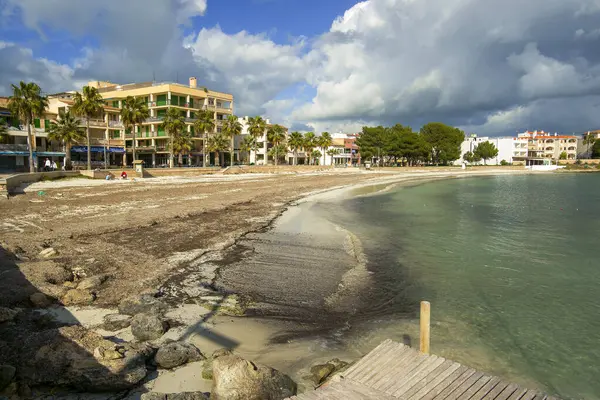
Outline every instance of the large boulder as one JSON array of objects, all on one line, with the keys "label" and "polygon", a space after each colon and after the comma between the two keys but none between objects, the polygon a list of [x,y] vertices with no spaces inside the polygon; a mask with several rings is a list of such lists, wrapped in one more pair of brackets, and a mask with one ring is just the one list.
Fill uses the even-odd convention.
[{"label": "large boulder", "polygon": [[1,391],[9,385],[12,381],[15,376],[16,369],[12,366],[8,365],[0,365],[0,391]]},{"label": "large boulder", "polygon": [[72,272],[61,266],[53,263],[48,263],[44,267],[44,278],[47,283],[59,285],[67,281],[72,281],[73,277]]},{"label": "large boulder", "polygon": [[310,368],[310,374],[304,378],[311,380],[315,386],[318,386],[325,382],[326,380],[336,372],[338,372],[346,368],[349,364],[336,358],[334,358],[326,363],[320,364],[315,365]]},{"label": "large boulder", "polygon": [[101,275],[97,275],[86,278],[80,281],[77,286],[77,289],[84,290],[96,289],[97,288],[108,279],[108,275],[102,274]]},{"label": "large boulder", "polygon": [[193,392],[171,393],[167,393],[149,392],[141,395],[141,400],[208,400],[209,398],[204,393],[200,392]]},{"label": "large boulder", "polygon": [[48,307],[52,304],[52,300],[43,293],[39,292],[35,293],[34,293],[30,296],[30,300],[34,307],[39,308],[44,308]]},{"label": "large boulder", "polygon": [[296,383],[288,376],[272,368],[251,362],[235,355],[226,355],[215,358],[213,362],[213,382],[211,394],[211,400],[280,400],[295,395],[297,390]]},{"label": "large boulder", "polygon": [[204,360],[205,358],[198,348],[196,348],[193,344],[185,342],[170,342],[160,347],[155,356],[155,362],[159,368],[170,369],[180,366],[186,363]]},{"label": "large boulder", "polygon": [[225,348],[221,348],[214,351],[210,358],[204,362],[203,367],[201,374],[202,378],[206,380],[213,380],[213,370],[212,366],[214,359],[224,356],[228,355],[232,355],[234,353],[229,349]]},{"label": "large boulder", "polygon": [[167,309],[166,304],[159,299],[149,294],[142,294],[129,297],[123,300],[118,306],[119,313],[133,316],[134,315],[142,313],[147,314],[163,314]]},{"label": "large boulder", "polygon": [[66,292],[61,301],[65,306],[76,305],[91,305],[95,299],[95,295],[88,290],[76,289],[71,289]]},{"label": "large boulder", "polygon": [[158,315],[152,314],[145,314],[141,313],[134,316],[131,321],[131,327],[132,333],[137,340],[143,341],[159,339],[166,331],[166,324]]},{"label": "large boulder", "polygon": [[0,307],[0,323],[11,321],[15,318],[19,311],[14,309],[4,307]]},{"label": "large boulder", "polygon": [[17,369],[18,380],[32,386],[43,385],[64,386],[73,387],[79,390],[98,391],[117,391],[131,388],[143,379],[147,373],[144,355],[128,344],[116,344],[105,339],[101,336],[80,326],[70,326],[57,329],[52,329],[32,334],[24,340],[20,363]]},{"label": "large boulder", "polygon": [[108,314],[103,317],[104,322],[103,327],[104,329],[112,332],[129,327],[131,323],[132,317],[128,315],[118,314]]}]

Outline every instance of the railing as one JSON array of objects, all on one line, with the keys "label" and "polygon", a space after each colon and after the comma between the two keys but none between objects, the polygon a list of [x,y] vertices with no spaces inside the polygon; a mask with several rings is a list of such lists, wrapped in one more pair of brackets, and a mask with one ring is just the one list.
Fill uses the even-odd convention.
[{"label": "railing", "polygon": [[123,127],[123,123],[120,121],[110,121],[109,119],[109,127],[117,127],[121,128]]},{"label": "railing", "polygon": [[[90,125],[95,126],[106,126],[106,121],[103,119],[95,119],[95,118],[89,120]],[[81,122],[84,126],[86,123],[86,122],[83,118],[81,121]]]},{"label": "railing", "polygon": [[0,151],[28,151],[28,147],[27,144],[0,144]]},{"label": "railing", "polygon": [[161,100],[149,101],[147,104],[148,107],[156,107],[167,106],[171,105],[176,106],[188,108],[200,108],[194,104],[194,106],[190,106],[192,105],[188,102],[175,104],[169,99],[166,100]]}]

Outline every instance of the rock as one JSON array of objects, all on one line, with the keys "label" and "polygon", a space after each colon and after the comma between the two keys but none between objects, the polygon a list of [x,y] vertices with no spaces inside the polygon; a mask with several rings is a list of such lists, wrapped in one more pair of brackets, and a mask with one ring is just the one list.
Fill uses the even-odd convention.
[{"label": "rock", "polygon": [[213,383],[211,395],[211,400],[280,400],[295,395],[297,390],[296,383],[288,376],[272,368],[251,362],[235,355],[224,355],[214,359],[213,364]]},{"label": "rock", "polygon": [[63,286],[70,289],[74,289],[77,288],[77,283],[71,281],[67,281],[63,283]]},{"label": "rock", "polygon": [[95,295],[86,290],[75,289],[71,289],[62,297],[62,302],[65,306],[74,305],[88,305],[92,304],[95,299]]},{"label": "rock", "polygon": [[38,290],[42,293],[51,298],[58,299],[62,298],[68,291],[68,288],[65,287],[61,285],[55,285],[49,284],[47,285],[42,285],[38,286]]},{"label": "rock", "polygon": [[167,305],[160,300],[149,294],[142,294],[129,297],[123,300],[118,306],[119,314],[134,315],[142,313],[149,314],[163,314],[167,309]]},{"label": "rock", "polygon": [[106,275],[97,275],[81,280],[77,286],[77,289],[83,290],[94,289],[98,287],[107,280],[108,276]]},{"label": "rock", "polygon": [[104,322],[103,329],[110,331],[115,331],[126,328],[130,326],[132,317],[128,315],[118,314],[109,314],[104,316]]},{"label": "rock", "polygon": [[21,358],[21,365],[17,366],[20,381],[24,382],[33,387],[42,385],[67,386],[80,390],[99,391],[117,391],[131,388],[143,379],[147,373],[145,359],[142,355],[129,346],[116,344],[105,339],[98,334],[88,330],[81,326],[77,325],[33,333],[24,341]]},{"label": "rock", "polygon": [[131,321],[131,327],[132,333],[137,340],[142,341],[152,340],[160,338],[166,331],[166,325],[157,315],[140,313],[134,316]]},{"label": "rock", "polygon": [[0,365],[0,391],[7,387],[12,381],[15,376],[16,369],[12,366],[8,365]]},{"label": "rock", "polygon": [[19,312],[20,311],[4,307],[0,307],[0,323],[10,321],[12,321],[16,316]]},{"label": "rock", "polygon": [[192,392],[172,393],[168,393],[149,392],[141,395],[141,400],[207,400],[209,399],[204,393],[200,392]]},{"label": "rock", "polygon": [[38,292],[36,293],[35,293],[30,296],[30,300],[33,305],[38,308],[44,308],[49,307],[52,303],[52,302],[45,294]]},{"label": "rock", "polygon": [[203,365],[202,373],[201,374],[202,378],[208,380],[212,380],[213,376],[213,371],[212,364],[214,359],[224,356],[228,355],[232,355],[234,353],[230,349],[222,348],[214,351],[210,358],[206,360],[206,361]]},{"label": "rock", "polygon": [[200,351],[193,344],[185,342],[171,342],[160,347],[155,356],[155,362],[160,368],[169,369],[174,368],[189,362],[204,360],[205,358]]},{"label": "rock", "polygon": [[342,361],[337,358],[333,358],[326,363],[331,364],[335,367],[335,372],[339,372],[341,370],[345,369],[349,364],[348,362]]},{"label": "rock", "polygon": [[72,281],[73,276],[72,272],[67,270],[59,265],[55,265],[51,268],[46,268],[44,272],[44,278],[47,283],[54,284],[62,284],[65,282]]},{"label": "rock", "polygon": [[43,250],[39,253],[39,256],[43,258],[49,258],[54,256],[58,254],[58,253],[54,248],[50,247]]},{"label": "rock", "polygon": [[325,379],[331,375],[335,370],[335,365],[328,363],[324,364],[313,365],[310,369],[310,373],[309,377],[312,382],[316,385],[318,385],[325,381]]}]

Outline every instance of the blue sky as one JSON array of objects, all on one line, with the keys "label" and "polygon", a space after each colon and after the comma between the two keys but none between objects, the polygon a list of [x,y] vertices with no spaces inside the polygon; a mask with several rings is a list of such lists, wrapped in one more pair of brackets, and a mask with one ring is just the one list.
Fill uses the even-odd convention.
[{"label": "blue sky", "polygon": [[600,128],[600,3],[595,0],[433,0],[0,0],[0,95],[9,95],[11,84],[21,80],[37,82],[46,93],[80,89],[90,80],[108,80],[119,84],[152,80],[185,80],[196,75],[200,85],[234,94],[237,115],[261,115],[298,130],[357,132],[364,125],[390,125],[398,123],[418,129],[428,121],[444,122],[481,135],[512,135],[516,131],[541,129],[554,132],[581,132]]}]

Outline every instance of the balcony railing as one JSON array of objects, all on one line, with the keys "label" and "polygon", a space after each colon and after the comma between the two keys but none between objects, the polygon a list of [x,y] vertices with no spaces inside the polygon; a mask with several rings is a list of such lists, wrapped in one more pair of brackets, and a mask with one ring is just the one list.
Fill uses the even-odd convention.
[{"label": "balcony railing", "polygon": [[115,127],[122,128],[123,126],[122,122],[120,121],[109,121],[109,127]]},{"label": "balcony railing", "polygon": [[149,101],[147,104],[148,107],[158,107],[167,106],[171,105],[176,106],[188,108],[200,108],[203,103],[199,103],[195,102],[191,103],[183,103],[173,104],[172,100],[166,99],[168,100],[161,100]]},{"label": "balcony railing", "polygon": [[27,144],[0,144],[0,151],[28,151],[28,147]]}]

